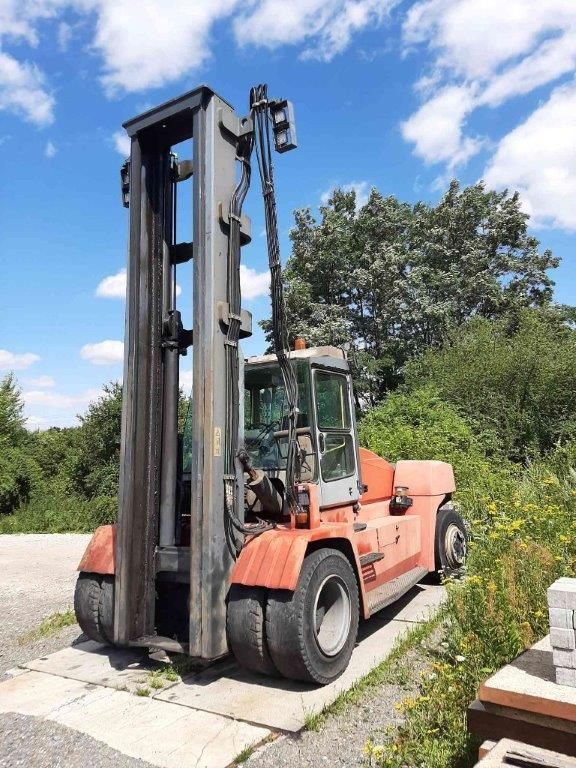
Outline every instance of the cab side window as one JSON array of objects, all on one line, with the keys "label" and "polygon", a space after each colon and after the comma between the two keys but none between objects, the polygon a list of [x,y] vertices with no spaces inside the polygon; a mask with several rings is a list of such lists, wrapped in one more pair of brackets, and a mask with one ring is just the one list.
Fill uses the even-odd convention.
[{"label": "cab side window", "polygon": [[355,461],[354,446],[351,431],[351,424],[350,401],[347,378],[340,374],[317,371],[315,375],[316,397],[316,404],[321,458],[320,463],[323,481],[329,481],[344,478],[353,474],[355,470]]}]

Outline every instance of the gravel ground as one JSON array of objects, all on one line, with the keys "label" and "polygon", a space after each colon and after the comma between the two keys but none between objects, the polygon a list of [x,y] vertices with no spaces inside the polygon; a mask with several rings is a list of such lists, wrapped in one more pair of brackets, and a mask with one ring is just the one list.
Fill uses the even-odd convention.
[{"label": "gravel ground", "polygon": [[[56,634],[22,645],[17,640],[24,634],[37,628],[43,619],[58,611],[64,611],[72,607],[77,565],[90,539],[90,535],[62,534],[25,534],[21,535],[0,535],[0,678],[0,682],[6,677],[3,673],[19,664],[65,647],[83,637],[77,624],[65,628]],[[19,714],[1,714],[0,719],[0,768],[16,767],[37,768],[111,768],[153,768],[149,763],[128,757],[86,735],[52,722]]]},{"label": "gravel ground", "polygon": [[69,645],[81,633],[77,625],[66,628],[57,634],[23,646],[17,640],[24,634],[37,628],[44,619],[58,611],[64,611],[72,607],[77,565],[90,539],[90,535],[68,534],[17,534],[13,535],[0,535],[0,627],[0,680],[6,670],[21,663]]},{"label": "gravel ground", "polygon": [[[304,731],[300,734],[277,739],[256,752],[244,765],[248,768],[303,768],[323,766],[346,766],[351,768],[368,764],[363,749],[369,738],[376,744],[383,741],[388,727],[397,726],[403,721],[400,714],[393,705],[416,692],[414,686],[403,686],[386,683],[373,690],[367,691],[361,703],[351,705],[341,714],[329,716],[318,731]],[[403,662],[410,668],[412,680],[417,680],[424,665],[421,655],[416,651],[410,651]]]},{"label": "gravel ground", "polygon": [[[57,611],[72,607],[77,565],[90,536],[68,534],[56,535],[0,535],[0,638],[0,683],[6,670],[28,660],[60,649],[83,637],[75,624],[52,636],[24,645],[17,643],[20,636],[37,627],[43,619]],[[382,741],[387,727],[400,724],[401,718],[394,704],[411,694],[411,689],[390,683],[366,693],[361,704],[349,706],[344,713],[328,717],[317,732],[307,731],[295,737],[281,737],[255,753],[245,764],[251,768],[304,768],[308,766],[366,766],[363,749],[367,739]],[[18,714],[0,715],[0,768],[22,766],[28,768],[112,768],[153,768],[148,763],[129,757],[86,735],[49,721]],[[406,658],[414,680],[424,662],[416,650]]]},{"label": "gravel ground", "polygon": [[0,768],[87,768],[154,768],[149,763],[123,755],[91,737],[52,722],[18,714],[0,716]]}]

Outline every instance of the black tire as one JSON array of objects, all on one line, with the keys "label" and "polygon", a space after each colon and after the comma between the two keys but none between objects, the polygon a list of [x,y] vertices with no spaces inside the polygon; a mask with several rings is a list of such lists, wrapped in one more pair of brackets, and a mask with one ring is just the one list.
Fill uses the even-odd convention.
[{"label": "black tire", "polygon": [[266,592],[264,588],[244,586],[233,584],[230,589],[228,597],[227,616],[227,631],[229,647],[239,664],[243,667],[253,672],[268,675],[278,676],[278,672],[270,656],[267,645],[265,621],[266,599]]},{"label": "black tire", "polygon": [[269,593],[266,615],[266,626],[269,651],[276,668],[284,677],[325,685],[339,677],[348,665],[356,641],[359,618],[359,598],[356,577],[348,559],[338,550],[326,548],[309,554],[304,560],[296,589],[293,593],[285,590],[274,590]]},{"label": "black tire", "polygon": [[438,510],[436,521],[435,538],[435,563],[436,571],[440,578],[456,575],[461,572],[466,560],[468,536],[464,522],[452,505],[446,505]]},{"label": "black tire", "polygon": [[91,573],[81,572],[78,577],[75,590],[74,601],[74,609],[78,623],[83,632],[91,639],[99,643],[108,644],[113,644],[113,615],[114,593],[114,577],[110,576]]}]

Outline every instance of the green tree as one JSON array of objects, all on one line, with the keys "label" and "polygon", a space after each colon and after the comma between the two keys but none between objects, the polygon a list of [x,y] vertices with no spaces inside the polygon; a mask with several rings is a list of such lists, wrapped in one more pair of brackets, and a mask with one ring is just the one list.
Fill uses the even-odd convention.
[{"label": "green tree", "polygon": [[0,382],[0,447],[4,447],[8,445],[13,446],[22,442],[26,435],[25,424],[23,413],[23,402],[20,389],[16,380],[13,374],[9,372]]},{"label": "green tree", "polygon": [[406,384],[413,388],[428,384],[434,385],[445,401],[453,405],[488,431],[498,434],[503,452],[513,461],[524,461],[542,455],[576,435],[576,331],[565,322],[563,313],[549,309],[524,309],[508,317],[494,320],[475,317],[453,334],[442,350],[430,350],[407,367]]},{"label": "green tree", "polygon": [[[304,336],[310,344],[349,344],[356,377],[356,387],[365,405],[372,405],[401,382],[405,363],[429,347],[440,347],[450,331],[473,316],[497,318],[524,306],[544,306],[551,301],[553,283],[547,271],[560,263],[549,251],[539,252],[539,242],[527,232],[528,217],[521,209],[519,195],[487,191],[482,183],[462,189],[455,180],[435,207],[421,202],[413,206],[373,190],[367,203],[357,211],[355,193],[336,190],[326,205],[320,208],[320,222],[307,210],[297,211],[291,236],[292,252],[285,270],[287,316],[292,337]],[[262,323],[270,339],[270,322]]]},{"label": "green tree", "polygon": [[37,467],[28,454],[26,448],[27,435],[23,413],[23,402],[20,389],[13,374],[9,372],[0,383],[0,514],[10,513],[28,501],[32,488]]},{"label": "green tree", "polygon": [[78,442],[78,452],[71,468],[72,483],[76,491],[85,498],[93,498],[99,496],[115,497],[117,493],[119,474],[122,400],[122,385],[116,381],[103,386],[104,394],[88,406],[87,412],[79,417],[81,423]]}]

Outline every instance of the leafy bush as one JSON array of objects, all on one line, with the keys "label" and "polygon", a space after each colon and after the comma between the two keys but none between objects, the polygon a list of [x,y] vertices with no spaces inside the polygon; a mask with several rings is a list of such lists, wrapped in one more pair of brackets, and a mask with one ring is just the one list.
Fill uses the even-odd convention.
[{"label": "leafy bush", "polygon": [[568,469],[558,475],[551,472],[549,463],[538,462],[526,469],[514,492],[485,499],[485,513],[471,519],[474,534],[467,567],[468,576],[463,583],[449,584],[446,631],[443,652],[429,658],[430,665],[422,680],[419,696],[404,701],[405,722],[390,742],[370,748],[377,764],[391,768],[443,768],[475,764],[478,744],[466,729],[466,709],[476,695],[481,682],[547,632],[546,588],[559,576],[573,575],[576,564],[576,484],[573,473]]},{"label": "leafy bush", "polygon": [[[484,497],[501,492],[513,486],[515,470],[511,464],[499,455],[496,436],[488,430],[482,431],[476,428],[440,396],[434,386],[428,385],[410,392],[397,392],[389,395],[383,403],[369,412],[359,423],[359,434],[361,444],[391,461],[402,459],[429,459],[446,461],[454,466],[456,485],[456,498],[464,507],[469,514],[482,509]],[[498,461],[490,460],[494,455]]]},{"label": "leafy bush", "polygon": [[100,495],[113,496],[117,493],[119,474],[122,399],[122,388],[120,383],[112,383],[104,386],[104,394],[96,401],[90,404],[86,413],[79,417],[82,425],[78,431],[77,453],[70,467],[70,475],[73,488],[82,497],[90,499]]},{"label": "leafy bush", "polygon": [[28,503],[38,468],[27,454],[25,449],[6,446],[0,452],[0,514],[9,514],[23,504]]},{"label": "leafy bush", "polygon": [[0,517],[0,533],[32,533],[91,532],[100,525],[113,522],[116,518],[117,500],[115,496],[98,496],[87,500],[50,486],[34,494],[28,503],[20,508],[13,514]]},{"label": "leafy bush", "polygon": [[427,384],[435,386],[444,400],[453,405],[485,430],[497,434],[503,451],[511,460],[523,462],[540,457],[576,434],[576,331],[564,323],[561,311],[526,309],[510,317],[496,321],[477,318],[467,324],[439,351],[430,351],[407,367],[407,387],[414,388]]}]

